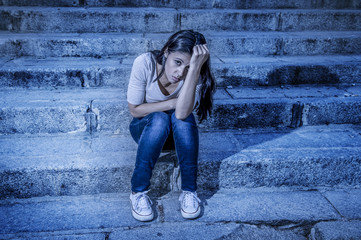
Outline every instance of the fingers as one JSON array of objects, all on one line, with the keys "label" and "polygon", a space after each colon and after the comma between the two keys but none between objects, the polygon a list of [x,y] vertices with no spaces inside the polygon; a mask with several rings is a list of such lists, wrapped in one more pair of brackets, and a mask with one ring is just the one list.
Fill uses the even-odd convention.
[{"label": "fingers", "polygon": [[195,45],[193,48],[193,54],[198,55],[209,55],[209,50],[206,44],[201,44],[203,45]]},{"label": "fingers", "polygon": [[193,53],[191,59],[191,65],[194,64],[200,66],[201,66],[206,62],[209,57],[209,52],[208,48],[205,43],[204,45],[197,45],[193,47]]}]

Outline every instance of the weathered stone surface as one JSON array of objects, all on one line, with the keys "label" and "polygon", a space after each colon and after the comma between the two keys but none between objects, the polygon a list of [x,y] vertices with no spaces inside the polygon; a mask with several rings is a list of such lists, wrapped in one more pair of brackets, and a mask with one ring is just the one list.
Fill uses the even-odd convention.
[{"label": "weathered stone surface", "polygon": [[[258,87],[259,85],[268,86],[287,84],[297,85],[302,84],[352,84],[360,83],[361,79],[361,61],[355,56],[338,56],[332,59],[328,56],[310,57],[290,57],[286,56],[268,57],[234,56],[236,57],[222,57],[212,56],[211,62],[214,75],[217,81],[217,86],[222,87],[253,86]],[[101,59],[85,58],[55,58],[47,59],[21,58],[10,60],[7,58],[0,59],[0,86],[4,88],[15,88],[19,87],[28,88],[38,88],[45,89],[49,88],[116,87],[121,89],[125,94],[132,65],[135,56],[128,56],[130,57]],[[350,90],[355,90],[357,87],[350,87]]]},{"label": "weathered stone surface", "polygon": [[[31,56],[40,58],[51,57],[101,57],[125,55],[137,55],[151,50],[160,49],[170,34],[140,34],[134,33],[130,34],[114,33],[97,34],[87,33],[79,35],[74,33],[50,34],[11,34],[2,32],[0,35],[0,56],[16,57],[27,56]],[[265,56],[286,55],[284,56],[300,55],[307,56],[312,55],[335,54],[361,54],[361,48],[359,44],[361,36],[358,32],[294,32],[290,33],[278,32],[243,32],[241,36],[238,32],[211,32],[204,33],[208,41],[208,45],[213,54],[221,56],[248,55],[258,55]]]},{"label": "weathered stone surface", "polygon": [[241,0],[243,1],[235,0],[226,0],[204,1],[181,1],[177,0],[159,1],[133,0],[134,1],[122,0],[89,0],[85,1],[77,0],[78,1],[70,0],[51,1],[39,0],[33,0],[29,1],[21,0],[0,0],[0,5],[9,6],[17,5],[18,6],[48,6],[71,7],[97,6],[106,7],[118,6],[123,7],[157,7],[180,8],[235,8],[244,9],[258,8],[262,9],[267,8],[271,8],[281,9],[288,8],[293,9],[297,8],[304,9],[316,9],[320,8],[329,9],[357,9],[361,8],[359,0],[352,0],[348,1],[338,0],[315,1],[301,0],[261,0],[253,1]]},{"label": "weathered stone surface", "polygon": [[32,133],[85,132],[91,123],[87,119],[87,114],[90,110],[92,101],[95,99],[117,98],[121,99],[124,98],[124,93],[113,90],[98,91],[93,89],[69,91],[64,90],[60,91],[45,91],[41,90],[33,91],[3,91],[0,103],[0,132],[8,134],[13,133]]},{"label": "weathered stone surface", "polygon": [[[104,240],[104,238],[108,235],[105,233],[95,233],[90,231],[80,232],[80,233],[76,231],[64,231],[66,232],[48,233],[34,233],[12,234],[8,234],[2,235],[3,239],[7,239],[28,240],[45,240],[49,239],[58,240],[65,240],[63,239],[72,240]],[[17,238],[12,238],[15,237]]]},{"label": "weathered stone surface", "polygon": [[174,222],[176,223],[165,223],[153,224],[145,227],[139,228],[135,228],[127,230],[114,231],[109,235],[109,239],[127,239],[134,240],[143,238],[145,235],[149,239],[156,239],[165,240],[172,239],[176,240],[187,239],[219,239],[224,236],[233,232],[240,225],[235,223],[214,223],[208,224],[202,223],[188,222],[180,223]]},{"label": "weathered stone surface", "polygon": [[329,8],[331,9],[336,8],[340,9],[345,8],[360,8],[360,3],[358,0],[350,1],[333,0],[319,1],[309,1],[305,0],[297,1],[282,0],[280,1],[276,0],[264,1],[266,0],[246,1],[248,0],[243,1],[231,0],[215,0],[213,6],[223,8],[262,8],[260,9],[267,8],[265,9],[272,8],[278,8],[282,9],[285,8],[289,8],[293,9],[298,8],[304,9],[311,8],[311,9],[318,8]]},{"label": "weathered stone surface", "polygon": [[[88,134],[19,135],[4,135],[0,137],[0,160],[1,164],[0,171],[1,182],[0,187],[1,198],[12,197],[17,197],[21,198],[48,195],[54,196],[63,195],[69,195],[90,194],[110,192],[129,192],[131,176],[134,168],[137,146],[131,137],[129,131],[121,135],[92,133],[92,135]],[[200,132],[199,172],[198,183],[199,189],[215,191],[218,187],[218,171],[221,160],[237,152],[237,141],[231,132],[222,132],[218,133],[208,132]],[[171,182],[178,179],[171,180],[174,168],[177,163],[175,153],[164,153],[156,165],[153,175],[151,188],[161,191],[169,191]],[[218,143],[222,139],[222,144]]]},{"label": "weathered stone surface", "polygon": [[94,9],[74,8],[28,8],[0,7],[0,15],[4,21],[1,26],[2,30],[6,30],[18,32],[63,32],[87,33],[96,32],[100,33],[109,32],[172,32],[177,30],[177,11],[170,9],[156,9],[116,8],[98,8]]},{"label": "weathered stone surface", "polygon": [[117,133],[124,133],[129,130],[129,125],[132,118],[129,112],[127,102],[123,100],[124,101],[119,101],[119,99],[114,99],[114,101],[112,102],[108,100],[95,100],[92,106],[92,110],[98,117],[97,131],[103,131]]},{"label": "weathered stone surface", "polygon": [[361,190],[359,189],[350,189],[346,190],[340,190],[328,191],[322,194],[338,209],[338,210],[342,216],[348,219],[360,219],[361,217],[361,204],[359,200],[360,200],[361,196]]},{"label": "weathered stone surface", "polygon": [[359,236],[359,221],[334,221],[341,219],[333,207],[318,191],[293,191],[265,189],[254,189],[255,190],[220,191],[212,196],[200,195],[201,199],[206,201],[205,210],[201,217],[191,222],[182,218],[179,211],[178,193],[173,193],[162,196],[157,193],[152,193],[150,198],[154,201],[155,220],[147,223],[139,222],[133,219],[131,215],[129,200],[129,193],[119,194],[101,194],[89,196],[61,197],[45,197],[26,199],[9,199],[0,201],[0,212],[4,218],[0,218],[0,239],[90,239],[119,239],[124,237],[133,239],[146,234],[151,239],[181,239],[193,239],[195,235],[199,239],[306,239],[302,230],[297,230],[297,227],[307,226],[316,222],[321,221],[314,226],[313,235],[319,237],[314,239],[337,239],[332,237],[338,236],[344,239],[351,239]]},{"label": "weathered stone surface", "polygon": [[358,130],[358,125],[336,125],[310,126],[305,126],[295,129],[286,128],[276,129],[242,130],[234,133],[241,146],[241,150],[266,150],[289,149],[314,149],[337,148],[344,148],[361,147],[361,139],[359,135],[356,131]]},{"label": "weathered stone surface", "polygon": [[49,89],[56,88],[70,88],[93,87],[117,87],[126,89],[131,69],[131,65],[123,65],[120,58],[106,59],[62,58],[46,59],[21,58],[11,61],[6,61],[6,63],[1,65],[0,76],[0,87],[16,87]]},{"label": "weathered stone surface", "polygon": [[[316,86],[294,86],[279,88],[251,88],[247,87],[226,89],[215,96],[213,116],[199,126],[203,129],[225,129],[229,128],[236,129],[254,127],[260,128],[269,127],[283,127],[292,126],[292,122],[297,120],[301,125],[338,124],[357,124],[361,122],[359,98],[357,87],[341,89],[331,86],[320,87]],[[0,102],[0,132],[4,134],[23,133],[49,133],[90,132],[109,132],[119,134],[127,132],[131,117],[128,110],[125,90],[116,88],[112,89],[106,88],[97,89],[93,88],[81,88],[72,90],[61,89],[57,90],[3,90]],[[294,115],[295,105],[304,106],[298,110],[299,116]]]},{"label": "weathered stone surface", "polygon": [[0,129],[0,133],[4,134],[25,133],[47,133],[70,132],[82,132],[86,131],[86,123],[84,115],[84,110],[86,107],[86,103],[80,105],[78,104],[74,106],[62,104],[62,106],[44,106],[44,104],[29,104],[26,106],[17,106],[17,108],[9,108],[2,106],[0,110],[0,116],[1,122]]},{"label": "weathered stone surface", "polygon": [[361,181],[359,168],[360,160],[360,148],[354,149],[343,149],[337,150],[329,149],[325,150],[305,149],[256,150],[243,151],[230,157],[222,162],[219,173],[220,183],[220,188],[237,188],[242,186],[247,187],[278,186],[302,186],[310,188],[320,186],[336,186],[359,185]]},{"label": "weathered stone surface", "polygon": [[[356,128],[349,126],[333,126],[325,127],[315,126],[293,130],[287,129],[276,131],[271,129],[267,130],[260,129],[208,132],[200,132],[200,143],[198,184],[199,190],[216,192],[220,187],[227,188],[271,186],[304,186],[309,187],[343,185],[358,185],[361,181],[358,170],[361,140]],[[131,174],[133,170],[137,146],[131,138],[128,131],[123,135],[103,134],[94,131],[93,135],[86,134],[30,135],[5,135],[0,137],[0,159],[2,163],[1,172],[1,197],[15,196],[20,197],[27,197],[49,195],[69,195],[88,194],[106,192],[120,192],[129,191]],[[168,191],[171,177],[176,160],[175,156],[165,155],[156,166],[152,183],[152,188]],[[245,160],[239,156],[247,157]]]},{"label": "weathered stone surface", "polygon": [[336,126],[336,125],[327,128],[317,127],[306,127],[287,132],[270,132],[253,134],[241,133],[235,135],[244,149],[238,153],[222,161],[219,172],[219,180],[221,188],[238,188],[242,186],[250,187],[273,186],[301,186],[310,187],[344,185],[359,185],[361,181],[361,175],[359,167],[360,162],[361,140],[360,135],[353,132],[352,127],[348,130]]},{"label": "weathered stone surface", "polygon": [[[282,11],[280,18],[282,22],[282,26],[279,27],[284,31],[331,31],[337,29],[341,31],[349,31],[347,30],[355,31],[359,30],[359,27],[361,23],[360,13],[358,11],[350,12],[338,10],[326,11],[315,10],[313,11],[296,11],[298,10],[290,12],[286,11]],[[347,27],[344,26],[347,25]]]},{"label": "weathered stone surface", "polygon": [[132,217],[129,201],[129,194],[125,193],[123,194],[112,194],[88,196],[70,197],[61,197],[55,198],[51,197],[37,198],[26,200],[16,200],[2,201],[0,207],[1,214],[5,217],[0,219],[1,230],[1,234],[19,233],[26,232],[50,232],[66,230],[114,228],[132,226],[140,226],[148,224],[139,222]]},{"label": "weathered stone surface", "polygon": [[215,104],[212,116],[212,118],[208,121],[201,125],[203,128],[220,129],[224,129],[231,128],[235,129],[251,127],[267,127],[288,126],[291,121],[292,103],[287,99],[269,99],[265,100],[255,99],[235,99],[233,100],[215,100]]},{"label": "weathered stone surface", "polygon": [[274,31],[278,30],[287,31],[355,31],[360,30],[360,12],[353,10],[322,11],[302,10],[279,10],[275,11],[271,10],[264,11],[250,10],[211,10],[179,9],[175,10],[171,9],[125,8],[90,8],[86,9],[80,8],[29,8],[0,7],[0,15],[4,20],[0,26],[0,29],[18,32],[56,32],[67,33],[71,32],[84,33],[125,32],[156,33],[167,32],[171,33],[180,29],[192,29],[202,31]]},{"label": "weathered stone surface", "polygon": [[[180,10],[181,24],[181,28],[186,29],[193,29],[197,31],[257,31],[275,31],[278,26],[279,16],[277,12],[269,11],[246,11],[234,10],[230,11],[224,10]],[[205,18],[208,21],[204,21]]]},{"label": "weathered stone surface", "polygon": [[[201,217],[196,220],[198,222],[237,222],[255,224],[268,224],[274,226],[280,226],[292,223],[303,223],[301,224],[311,223],[323,220],[335,220],[341,218],[329,202],[318,192],[306,191],[281,191],[243,190],[235,189],[233,190],[220,190],[210,197],[200,197],[204,200],[205,204]],[[169,222],[179,221],[182,222],[187,220],[182,219],[179,202],[175,199],[179,196],[179,193],[174,193],[169,196],[162,198],[161,203],[164,207],[164,221]]]},{"label": "weathered stone surface", "polygon": [[[65,135],[61,134],[57,136],[48,136],[44,135],[36,136],[1,136],[0,141],[1,148],[0,155],[0,183],[1,198],[14,197],[24,198],[29,197],[49,195],[53,196],[91,194],[111,192],[129,192],[131,176],[134,168],[137,147],[130,136],[113,135],[91,136],[87,134]],[[172,157],[165,155],[159,161],[153,173],[152,187],[161,191],[169,191],[170,176],[173,172],[174,162]]]},{"label": "weathered stone surface", "polygon": [[[130,181],[134,168],[135,160],[135,153],[131,154],[122,154],[114,156],[107,155],[107,162],[112,161],[114,166],[101,165],[104,161],[104,157],[94,157],[85,155],[84,157],[68,157],[76,163],[83,162],[83,166],[79,167],[68,167],[64,164],[60,168],[50,169],[32,168],[16,170],[2,170],[0,174],[1,184],[1,198],[7,198],[11,197],[22,198],[26,198],[40,196],[61,196],[65,195],[70,196],[74,196],[86,194],[108,193],[117,192],[130,192]],[[160,162],[157,165],[153,172],[152,187],[164,192],[170,190],[170,176],[173,172],[174,162]],[[30,160],[37,161],[46,161],[50,158],[41,158],[30,158]],[[92,162],[92,164],[98,163],[100,166],[87,166],[85,162]],[[15,161],[18,159],[7,158],[0,161]],[[55,159],[54,156],[51,160],[55,160],[61,163],[62,158]]]},{"label": "weathered stone surface", "polygon": [[265,226],[259,226],[247,225],[241,224],[235,231],[228,235],[221,238],[219,239],[224,240],[230,240],[253,239],[258,239],[281,240],[305,240],[308,239],[304,236],[300,234],[293,232],[290,230],[280,230],[273,228]]},{"label": "weathered stone surface", "polygon": [[305,102],[305,108],[303,117],[303,121],[305,125],[319,125],[332,123],[339,124],[345,124],[349,123],[353,124],[357,124],[361,123],[361,102],[358,96],[353,99],[348,98],[347,95],[341,98],[334,98],[331,100],[321,99],[310,102]]},{"label": "weathered stone surface", "polygon": [[305,52],[309,55],[328,54],[338,54],[336,53],[345,54],[354,54],[360,51],[360,46],[355,44],[360,41],[359,40],[360,35],[356,32],[343,33],[350,37],[345,41],[341,37],[337,37],[333,40],[321,35],[324,33],[319,33],[314,35],[318,35],[317,40],[309,38],[308,34],[304,34],[304,38],[294,38],[290,35],[282,40],[282,53],[285,55],[304,55]]},{"label": "weathered stone surface", "polygon": [[332,240],[341,239],[348,240],[357,239],[361,239],[361,221],[337,221],[333,222],[321,222],[316,224],[312,230],[311,239],[314,240]]}]

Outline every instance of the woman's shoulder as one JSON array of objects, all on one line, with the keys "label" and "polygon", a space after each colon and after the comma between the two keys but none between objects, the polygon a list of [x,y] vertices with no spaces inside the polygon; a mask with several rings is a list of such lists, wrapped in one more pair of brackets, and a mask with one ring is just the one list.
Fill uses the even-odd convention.
[{"label": "woman's shoulder", "polygon": [[135,58],[134,63],[152,64],[154,64],[155,59],[152,53],[151,52],[147,52],[145,53],[144,53],[136,57],[136,60]]}]

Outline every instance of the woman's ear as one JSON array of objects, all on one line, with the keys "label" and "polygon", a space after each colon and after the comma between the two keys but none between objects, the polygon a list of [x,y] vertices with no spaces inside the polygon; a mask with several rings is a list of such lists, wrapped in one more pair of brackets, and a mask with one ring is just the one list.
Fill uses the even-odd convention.
[{"label": "woman's ear", "polygon": [[168,49],[167,47],[164,52],[164,56],[167,58],[169,54]]}]

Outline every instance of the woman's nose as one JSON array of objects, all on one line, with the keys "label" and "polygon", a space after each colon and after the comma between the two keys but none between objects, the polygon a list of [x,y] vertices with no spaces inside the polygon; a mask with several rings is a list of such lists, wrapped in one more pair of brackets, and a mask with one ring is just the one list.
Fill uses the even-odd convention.
[{"label": "woman's nose", "polygon": [[185,67],[181,67],[178,69],[178,73],[180,77],[184,75],[185,69]]}]

